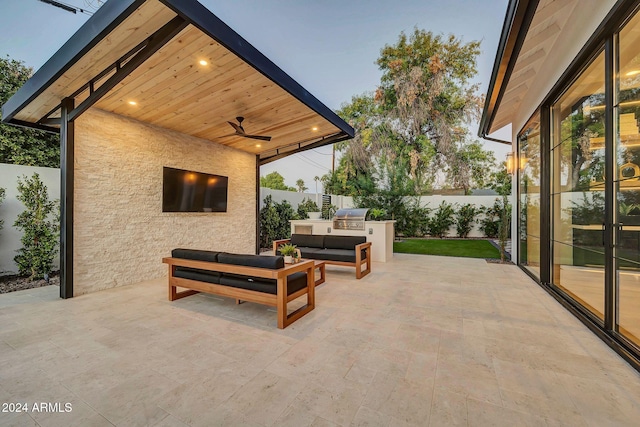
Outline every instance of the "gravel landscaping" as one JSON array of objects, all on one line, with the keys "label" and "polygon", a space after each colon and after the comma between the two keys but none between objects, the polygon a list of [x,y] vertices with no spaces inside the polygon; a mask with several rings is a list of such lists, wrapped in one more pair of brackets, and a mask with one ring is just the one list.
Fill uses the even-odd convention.
[{"label": "gravel landscaping", "polygon": [[5,293],[22,290],[42,287],[45,286],[54,285],[59,286],[59,273],[55,272],[50,277],[49,283],[45,279],[31,280],[26,277],[12,275],[8,276],[0,276],[0,294]]}]

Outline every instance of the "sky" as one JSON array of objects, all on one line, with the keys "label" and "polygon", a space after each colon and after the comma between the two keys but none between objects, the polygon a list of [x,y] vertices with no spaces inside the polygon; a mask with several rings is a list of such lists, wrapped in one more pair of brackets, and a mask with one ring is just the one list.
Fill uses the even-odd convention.
[{"label": "sky", "polygon": [[[199,0],[205,6],[331,109],[337,110],[355,95],[376,90],[381,74],[375,62],[383,46],[395,43],[402,31],[409,33],[416,28],[446,35],[453,34],[466,42],[481,40],[481,53],[478,59],[478,74],[473,81],[480,84],[481,92],[486,93],[507,6],[507,0],[227,0]],[[0,18],[0,55],[19,60],[36,70],[54,54],[90,16],[80,13],[74,14],[36,0],[0,0],[2,7]],[[263,166],[260,174],[265,175],[275,170],[284,176],[286,185],[294,186],[297,179],[303,179],[310,192],[316,192],[314,178],[331,171],[332,147],[327,146],[297,154]],[[486,141],[485,148],[494,151],[497,159],[501,162],[509,149],[507,145]],[[63,0],[60,2],[90,10],[99,0]],[[470,130],[474,137],[478,131],[475,126]]]}]

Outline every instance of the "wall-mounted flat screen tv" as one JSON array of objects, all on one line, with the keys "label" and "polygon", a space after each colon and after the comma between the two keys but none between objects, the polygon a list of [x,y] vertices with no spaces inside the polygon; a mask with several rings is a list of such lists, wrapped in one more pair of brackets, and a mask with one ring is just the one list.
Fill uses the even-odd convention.
[{"label": "wall-mounted flat screen tv", "polygon": [[163,167],[163,196],[162,200],[163,212],[227,212],[228,177],[166,167]]}]

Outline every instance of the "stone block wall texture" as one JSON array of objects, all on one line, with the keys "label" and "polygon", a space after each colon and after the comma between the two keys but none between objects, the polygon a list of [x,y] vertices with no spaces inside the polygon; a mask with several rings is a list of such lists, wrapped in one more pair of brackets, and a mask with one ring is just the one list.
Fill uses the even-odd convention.
[{"label": "stone block wall texture", "polygon": [[[161,257],[170,256],[171,249],[180,247],[241,253],[255,253],[256,195],[256,159],[254,155],[179,133],[92,108],[76,120],[75,137],[75,193],[74,244],[74,296],[160,277],[167,275],[167,266],[161,263]],[[162,213],[162,190],[163,166],[229,176],[228,204],[226,213]]]}]

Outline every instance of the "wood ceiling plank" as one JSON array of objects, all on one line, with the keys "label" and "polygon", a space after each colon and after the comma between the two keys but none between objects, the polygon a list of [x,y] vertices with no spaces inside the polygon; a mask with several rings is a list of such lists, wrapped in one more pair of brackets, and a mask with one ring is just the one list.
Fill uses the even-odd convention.
[{"label": "wood ceiling plank", "polygon": [[78,89],[145,39],[163,25],[175,17],[175,13],[156,0],[148,0],[138,10],[128,17],[109,35],[102,40],[78,61],[44,92],[37,97],[16,116],[19,120],[37,121],[54,107],[60,103],[63,98]]}]

